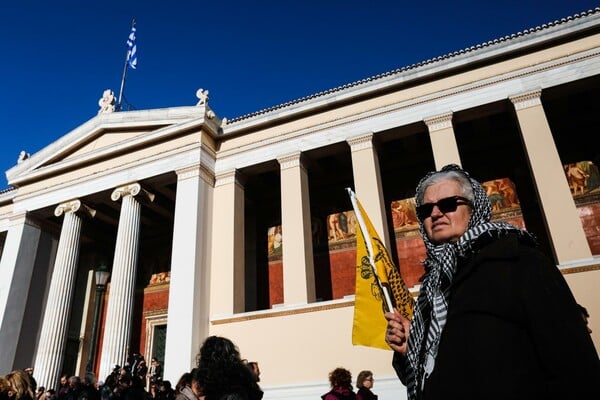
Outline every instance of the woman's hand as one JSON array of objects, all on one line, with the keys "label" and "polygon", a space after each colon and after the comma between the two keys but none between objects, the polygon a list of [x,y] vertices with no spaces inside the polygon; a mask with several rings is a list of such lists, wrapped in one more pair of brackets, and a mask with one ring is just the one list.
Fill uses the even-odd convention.
[{"label": "woman's hand", "polygon": [[410,321],[404,317],[396,310],[385,313],[385,317],[388,322],[386,330],[385,340],[391,349],[404,355],[406,354],[407,348],[408,334],[409,336]]}]

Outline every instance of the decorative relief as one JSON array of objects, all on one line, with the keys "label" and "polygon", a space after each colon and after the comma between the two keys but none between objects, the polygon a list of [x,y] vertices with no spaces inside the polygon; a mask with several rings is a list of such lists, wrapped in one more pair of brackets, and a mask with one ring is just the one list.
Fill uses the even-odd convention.
[{"label": "decorative relief", "polygon": [[509,97],[510,101],[513,103],[516,110],[521,110],[527,108],[541,105],[541,90],[537,90],[535,91],[519,95]]},{"label": "decorative relief", "polygon": [[425,124],[427,125],[430,132],[432,132],[444,129],[452,128],[452,122],[453,112],[444,114],[426,119],[424,119]]},{"label": "decorative relief", "polygon": [[372,137],[373,139],[373,135],[371,132],[370,134],[357,137],[349,139],[347,139],[347,143],[350,145],[351,149],[352,152],[361,150],[369,148],[373,148]]},{"label": "decorative relief", "polygon": [[132,183],[117,188],[112,192],[111,197],[112,201],[117,201],[122,198],[126,196],[130,196],[134,197],[138,195],[138,194],[142,194],[142,198],[151,202],[155,199],[155,195],[142,188],[139,183]]}]

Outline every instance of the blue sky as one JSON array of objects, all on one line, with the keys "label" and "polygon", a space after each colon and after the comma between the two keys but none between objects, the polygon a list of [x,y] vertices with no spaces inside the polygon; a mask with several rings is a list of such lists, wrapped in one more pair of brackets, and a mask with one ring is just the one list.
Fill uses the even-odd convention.
[{"label": "blue sky", "polygon": [[140,1],[24,0],[4,2],[0,12],[0,76],[3,94],[0,98],[0,125],[2,141],[0,148],[0,190],[8,187],[4,171],[14,166],[21,149],[33,154],[96,115],[103,90],[109,88],[118,94],[126,51],[126,41],[133,17],[137,23],[138,69],[129,72],[125,92],[126,99],[136,110],[197,104],[196,89],[209,89],[211,108],[221,117],[233,118],[501,37],[600,6],[598,2],[582,0],[529,0],[432,2],[391,0],[308,0],[300,1],[272,0]]}]

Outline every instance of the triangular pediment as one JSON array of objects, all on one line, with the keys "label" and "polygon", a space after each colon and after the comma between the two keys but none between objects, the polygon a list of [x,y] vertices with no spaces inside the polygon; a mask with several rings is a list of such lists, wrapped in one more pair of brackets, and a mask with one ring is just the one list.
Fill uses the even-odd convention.
[{"label": "triangular pediment", "polygon": [[125,151],[129,147],[138,146],[144,146],[145,141],[149,142],[161,136],[176,135],[179,129],[189,129],[188,125],[201,123],[204,119],[205,107],[178,107],[176,108],[121,112],[98,115],[84,123],[38,152],[21,161],[14,167],[7,171],[7,177],[10,185],[16,186],[23,181],[32,179],[41,174],[46,175],[54,170],[69,169],[78,164],[92,163],[95,159],[110,157],[112,152]]}]

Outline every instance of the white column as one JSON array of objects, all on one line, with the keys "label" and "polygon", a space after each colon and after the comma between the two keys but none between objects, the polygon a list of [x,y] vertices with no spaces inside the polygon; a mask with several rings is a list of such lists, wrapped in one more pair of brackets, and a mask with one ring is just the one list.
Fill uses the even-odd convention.
[{"label": "white column", "polygon": [[175,383],[184,372],[188,372],[195,365],[196,357],[202,341],[208,334],[209,326],[209,276],[207,256],[208,241],[211,235],[207,233],[210,225],[212,181],[211,176],[199,166],[176,172],[178,176],[174,220],[170,283],[166,342],[165,346],[164,378]]},{"label": "white column", "polygon": [[301,161],[301,152],[278,159],[281,170],[281,196],[282,218],[282,250],[283,272],[284,300],[285,305],[304,304],[314,302],[316,298],[316,292],[314,276],[314,266],[311,227],[310,202],[307,172]]},{"label": "white column", "polygon": [[27,219],[24,213],[11,218],[0,264],[0,373],[8,373],[16,367],[24,367],[14,365],[16,351],[21,333],[22,322],[24,317],[28,294],[31,288],[31,282],[38,245],[41,233],[39,227]]},{"label": "white column", "polygon": [[556,257],[559,263],[580,260],[589,260],[592,256],[574,201],[572,197],[559,155],[541,101],[541,90],[510,97],[511,101],[514,105],[523,141],[542,207],[549,233]]},{"label": "white column", "polygon": [[56,208],[54,214],[58,217],[64,214],[63,222],[47,300],[35,362],[35,375],[38,385],[52,388],[57,387],[62,368],[63,359],[66,343],[73,294],[79,257],[80,239],[82,220],[78,213],[81,209],[87,211],[93,216],[95,212],[81,204],[80,200],[73,200],[61,204]]},{"label": "white column", "polygon": [[115,364],[123,365],[127,359],[131,329],[138,254],[141,210],[141,204],[134,198],[140,194],[146,194],[152,200],[153,196],[142,189],[139,182],[116,188],[110,196],[113,201],[122,200],[111,279],[106,316],[99,374],[99,379],[105,379],[110,373]]},{"label": "white column", "polygon": [[377,152],[373,144],[373,134],[371,133],[366,135],[348,140],[351,150],[353,173],[356,194],[380,238],[383,242],[387,249],[391,248],[390,243],[383,191],[381,181],[379,162]]},{"label": "white column", "polygon": [[428,126],[434,159],[437,171],[447,164],[454,164],[461,165],[461,162],[452,122],[452,112],[425,119],[424,122]]}]

